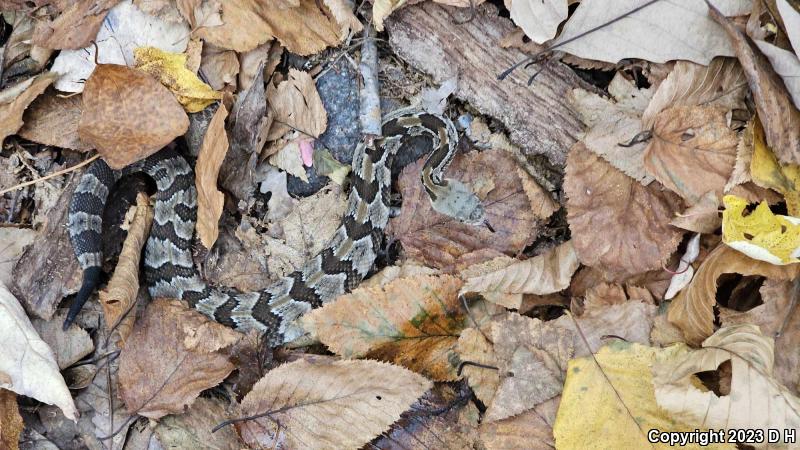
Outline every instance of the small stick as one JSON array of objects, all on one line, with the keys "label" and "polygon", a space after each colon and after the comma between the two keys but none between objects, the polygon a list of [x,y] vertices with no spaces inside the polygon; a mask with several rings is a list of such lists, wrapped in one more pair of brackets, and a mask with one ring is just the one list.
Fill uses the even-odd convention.
[{"label": "small stick", "polygon": [[39,178],[22,183],[16,185],[1,191],[0,190],[0,195],[19,189],[44,181],[48,180],[53,178],[73,171],[77,169],[87,165],[101,157],[100,154],[97,154],[80,163],[70,167]]}]

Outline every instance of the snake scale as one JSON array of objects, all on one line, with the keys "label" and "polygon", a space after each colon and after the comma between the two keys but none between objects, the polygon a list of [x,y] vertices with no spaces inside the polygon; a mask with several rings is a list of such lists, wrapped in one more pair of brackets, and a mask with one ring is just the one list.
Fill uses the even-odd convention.
[{"label": "snake scale", "polygon": [[191,248],[197,213],[195,180],[192,168],[175,150],[164,149],[145,159],[116,172],[100,159],[92,164],[81,177],[71,201],[68,228],[71,242],[83,273],[83,283],[68,316],[73,318],[98,284],[103,260],[101,239],[102,217],[108,195],[114,184],[123,176],[136,172],[147,173],[156,183],[154,219],[144,256],[145,279],[151,296],[183,299],[195,309],[218,322],[241,331],[258,330],[269,345],[276,346],[294,339],[304,332],[295,320],[305,313],[355,288],[367,275],[375,261],[390,214],[391,162],[395,154],[405,147],[422,145],[430,153],[422,170],[422,181],[433,203],[452,180],[442,179],[443,172],[454,157],[458,137],[454,125],[447,117],[405,109],[388,115],[383,122],[383,135],[373,146],[357,145],[352,164],[352,183],[346,211],[338,228],[326,247],[297,270],[260,291],[241,292],[232,288],[211,286],[202,279],[193,262]]}]

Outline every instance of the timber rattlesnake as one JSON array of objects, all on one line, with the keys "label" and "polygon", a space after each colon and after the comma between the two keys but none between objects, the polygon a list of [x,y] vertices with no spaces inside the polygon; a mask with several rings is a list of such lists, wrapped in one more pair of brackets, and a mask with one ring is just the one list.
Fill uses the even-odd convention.
[{"label": "timber rattlesnake", "polygon": [[110,190],[121,176],[135,172],[146,172],[157,184],[154,220],[146,246],[144,263],[146,279],[151,297],[167,297],[183,299],[197,310],[220,323],[244,331],[255,329],[264,334],[268,345],[275,346],[290,341],[304,333],[295,320],[311,309],[319,306],[356,287],[372,268],[389,218],[390,166],[393,156],[405,146],[424,144],[431,153],[422,170],[422,181],[435,206],[455,190],[469,206],[461,212],[461,219],[469,223],[482,223],[483,211],[477,198],[469,199],[458,182],[441,178],[456,151],[457,133],[451,121],[445,117],[404,109],[391,114],[383,121],[383,136],[371,148],[361,144],[355,150],[352,166],[353,177],[346,212],[339,227],[325,249],[297,270],[261,291],[241,292],[234,289],[207,285],[198,274],[192,259],[191,245],[196,221],[196,187],[192,169],[185,159],[172,150],[163,150],[120,171],[114,171],[102,160],[95,161],[82,176],[72,198],[69,214],[69,234],[77,257],[84,272],[83,284],[71,308],[69,317],[73,318],[97,285],[102,265],[101,235],[103,210]]}]

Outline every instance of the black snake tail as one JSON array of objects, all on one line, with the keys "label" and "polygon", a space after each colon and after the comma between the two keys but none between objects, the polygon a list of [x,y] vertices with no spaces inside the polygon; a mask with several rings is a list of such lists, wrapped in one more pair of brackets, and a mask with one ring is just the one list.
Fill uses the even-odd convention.
[{"label": "black snake tail", "polygon": [[102,263],[101,238],[103,209],[110,189],[122,175],[139,171],[147,173],[157,184],[154,219],[145,250],[144,264],[146,281],[151,296],[183,299],[192,307],[218,322],[242,331],[256,330],[265,335],[266,342],[273,346],[295,339],[304,332],[295,320],[303,314],[355,288],[371,270],[382,240],[382,233],[388,222],[391,175],[389,163],[395,153],[406,145],[425,145],[433,151],[422,179],[440,179],[440,173],[453,157],[457,137],[451,121],[434,115],[402,111],[389,116],[384,124],[384,136],[373,149],[360,144],[354,153],[352,185],[345,214],[339,227],[324,250],[306,262],[302,268],[280,279],[262,291],[242,292],[230,288],[209,286],[202,280],[193,262],[191,248],[196,218],[196,190],[192,167],[175,150],[164,150],[121,171],[113,171],[103,160],[98,160],[83,174],[72,200],[69,216],[69,233],[76,254],[84,273],[83,285],[71,308],[68,321],[73,319],[96,286]]}]

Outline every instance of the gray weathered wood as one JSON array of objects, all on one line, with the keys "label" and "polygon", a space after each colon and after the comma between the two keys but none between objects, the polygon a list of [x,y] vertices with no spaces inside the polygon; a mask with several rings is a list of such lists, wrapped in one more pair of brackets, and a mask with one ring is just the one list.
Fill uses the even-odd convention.
[{"label": "gray weathered wood", "polygon": [[495,117],[507,127],[511,140],[520,147],[526,156],[546,155],[552,163],[560,166],[565,163],[567,152],[582,131],[582,124],[567,101],[566,92],[577,87],[589,88],[564,64],[553,60],[529,87],[526,81],[539,66],[517,70],[503,81],[497,80],[497,75],[527,55],[516,49],[502,49],[499,41],[516,27],[510,20],[498,16],[496,7],[486,4],[479,6],[475,19],[462,25],[454,23],[468,16],[468,10],[442,6],[430,1],[395,11],[387,22],[391,45],[395,52],[415,68],[430,75],[438,84],[457,75],[459,84],[455,96],[467,102],[484,114]]}]

